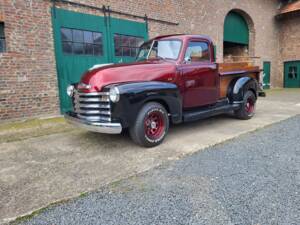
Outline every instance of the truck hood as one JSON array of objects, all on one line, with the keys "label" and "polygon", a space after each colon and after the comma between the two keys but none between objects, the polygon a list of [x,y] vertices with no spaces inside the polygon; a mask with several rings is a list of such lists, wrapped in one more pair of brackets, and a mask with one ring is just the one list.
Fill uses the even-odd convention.
[{"label": "truck hood", "polygon": [[152,61],[130,63],[124,64],[104,65],[103,67],[95,66],[95,69],[86,72],[81,79],[81,83],[86,84],[82,86],[90,85],[89,91],[101,91],[103,87],[112,84],[131,82],[152,81],[162,81],[171,82],[175,79],[176,67],[176,63],[168,61],[160,60]]}]

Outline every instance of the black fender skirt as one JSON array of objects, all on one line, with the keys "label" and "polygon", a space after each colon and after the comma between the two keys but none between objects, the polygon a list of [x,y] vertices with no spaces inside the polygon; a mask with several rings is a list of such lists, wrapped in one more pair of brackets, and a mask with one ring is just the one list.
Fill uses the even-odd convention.
[{"label": "black fender skirt", "polygon": [[[121,122],[122,127],[128,127],[135,122],[137,116],[140,110],[145,103],[153,101],[158,102],[164,106],[170,115],[172,123],[180,123],[182,120],[182,98],[179,91],[178,86],[172,83],[153,81],[147,81],[145,82],[138,82],[128,83],[114,84],[113,86],[118,87],[120,94],[120,100],[116,103],[112,103],[111,110],[112,115],[112,119]],[[109,86],[104,89],[110,88]]]}]

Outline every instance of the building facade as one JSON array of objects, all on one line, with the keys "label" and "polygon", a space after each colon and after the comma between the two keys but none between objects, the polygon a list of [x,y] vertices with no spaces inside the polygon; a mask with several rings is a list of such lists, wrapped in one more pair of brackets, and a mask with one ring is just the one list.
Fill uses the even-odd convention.
[{"label": "building facade", "polygon": [[142,41],[159,35],[179,33],[202,34],[209,35],[215,43],[217,61],[235,60],[245,56],[254,60],[265,70],[265,87],[300,87],[300,54],[298,41],[300,36],[300,20],[298,2],[274,0],[176,0],[130,0],[124,1],[112,0],[0,0],[0,121],[24,118],[59,115],[68,108],[68,102],[65,95],[65,88],[68,83],[78,81],[82,72],[95,64],[108,63],[129,62],[133,60],[136,54],[137,48]]}]

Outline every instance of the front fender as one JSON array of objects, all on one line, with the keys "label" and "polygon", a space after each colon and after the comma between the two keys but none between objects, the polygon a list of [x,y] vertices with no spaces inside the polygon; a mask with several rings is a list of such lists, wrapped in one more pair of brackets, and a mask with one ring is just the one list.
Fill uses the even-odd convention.
[{"label": "front fender", "polygon": [[120,94],[120,98],[119,102],[112,104],[112,118],[116,119],[121,121],[123,127],[128,127],[135,122],[137,114],[145,103],[151,101],[155,101],[161,103],[166,109],[170,115],[173,123],[177,123],[181,122],[182,118],[182,99],[178,88],[176,84],[164,82],[154,81],[150,81],[146,82],[138,82],[117,84],[113,85],[118,87]]},{"label": "front fender", "polygon": [[258,82],[253,78],[251,77],[241,77],[233,80],[232,80],[229,86],[228,95],[230,102],[238,102],[243,101],[244,94],[249,90],[252,90],[257,98],[257,94],[259,86]]}]

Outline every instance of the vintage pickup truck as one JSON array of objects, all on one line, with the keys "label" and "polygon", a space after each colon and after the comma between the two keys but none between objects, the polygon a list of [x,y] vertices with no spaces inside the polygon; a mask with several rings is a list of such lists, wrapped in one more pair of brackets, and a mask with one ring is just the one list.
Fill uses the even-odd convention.
[{"label": "vintage pickup truck", "polygon": [[238,119],[249,119],[254,116],[257,97],[265,93],[261,91],[259,83],[261,69],[248,63],[216,63],[213,43],[209,37],[200,35],[168,35],[155,38],[142,44],[135,62],[133,63],[108,65],[95,67],[85,73],[79,83],[68,86],[67,91],[73,102],[73,111],[66,113],[65,118],[70,122],[91,131],[112,134],[120,133],[124,130],[128,130],[134,142],[145,147],[152,147],[161,143],[167,134],[170,123],[177,124],[183,122],[188,122],[213,116],[219,114],[233,112]]}]

